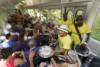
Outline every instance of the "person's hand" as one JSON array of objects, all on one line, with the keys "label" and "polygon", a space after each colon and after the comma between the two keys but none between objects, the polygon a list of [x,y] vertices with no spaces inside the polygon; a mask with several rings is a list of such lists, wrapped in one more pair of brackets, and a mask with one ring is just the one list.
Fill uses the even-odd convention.
[{"label": "person's hand", "polygon": [[86,45],[87,43],[83,41],[82,43],[81,41],[81,45],[84,45],[82,44]]},{"label": "person's hand", "polygon": [[24,60],[24,62],[28,62],[27,61],[25,57],[24,51],[21,51],[21,55],[23,56]]},{"label": "person's hand", "polygon": [[31,50],[30,49],[29,57],[29,61],[32,62],[33,60],[34,55],[35,57],[35,52]]},{"label": "person's hand", "polygon": [[29,55],[30,67],[34,67],[33,60],[34,55],[35,57],[35,52],[31,50],[30,51]]},{"label": "person's hand", "polygon": [[12,52],[12,56],[15,56],[16,54],[20,54],[21,52],[22,51],[17,51],[13,53]]}]

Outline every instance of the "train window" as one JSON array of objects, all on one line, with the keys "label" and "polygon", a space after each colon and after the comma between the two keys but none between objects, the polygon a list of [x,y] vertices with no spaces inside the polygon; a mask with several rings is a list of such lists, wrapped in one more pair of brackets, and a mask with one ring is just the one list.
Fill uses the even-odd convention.
[{"label": "train window", "polygon": [[68,10],[67,13],[67,17],[68,19],[72,19],[73,17],[73,12],[70,10]]},{"label": "train window", "polygon": [[75,15],[85,15],[83,13],[85,12],[81,9],[79,9],[77,10]]},{"label": "train window", "polygon": [[59,20],[61,17],[61,10],[57,9],[53,9],[55,10],[52,10],[48,13],[50,13],[49,16],[51,18],[54,20]]},{"label": "train window", "polygon": [[92,30],[92,37],[97,40],[100,41],[100,13],[99,13],[96,18],[96,20],[93,25]]}]

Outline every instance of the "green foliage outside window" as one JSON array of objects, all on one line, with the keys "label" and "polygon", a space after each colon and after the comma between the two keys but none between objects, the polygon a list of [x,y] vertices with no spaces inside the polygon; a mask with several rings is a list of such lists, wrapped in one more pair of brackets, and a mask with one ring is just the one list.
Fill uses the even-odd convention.
[{"label": "green foliage outside window", "polygon": [[94,25],[92,29],[92,37],[97,40],[100,41],[100,15],[99,13],[94,24],[92,25]]}]

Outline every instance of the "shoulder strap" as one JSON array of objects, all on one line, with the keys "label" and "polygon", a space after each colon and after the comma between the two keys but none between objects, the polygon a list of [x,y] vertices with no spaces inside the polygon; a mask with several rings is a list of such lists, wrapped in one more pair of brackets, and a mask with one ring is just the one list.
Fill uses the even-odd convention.
[{"label": "shoulder strap", "polygon": [[[82,41],[82,37],[77,25],[76,24],[75,22],[77,21],[74,19],[74,26],[79,37],[80,41]],[[74,16],[74,18],[75,18],[75,17]]]}]

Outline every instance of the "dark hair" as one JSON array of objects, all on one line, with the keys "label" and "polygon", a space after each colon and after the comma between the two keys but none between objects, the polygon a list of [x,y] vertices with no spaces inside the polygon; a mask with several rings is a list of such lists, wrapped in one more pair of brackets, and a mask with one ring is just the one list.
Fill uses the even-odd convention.
[{"label": "dark hair", "polygon": [[82,15],[80,15],[76,17],[76,21],[83,21],[84,20]]},{"label": "dark hair", "polygon": [[16,65],[15,67],[22,67],[20,65]]},{"label": "dark hair", "polygon": [[67,13],[64,13],[63,16],[63,20],[66,21],[67,19]]},{"label": "dark hair", "polygon": [[29,48],[35,46],[36,46],[36,40],[34,38],[28,41],[28,46]]},{"label": "dark hair", "polygon": [[66,13],[66,8],[65,11],[63,15],[63,18],[65,22],[68,18],[68,14],[70,10],[71,12],[70,8],[69,11],[68,9]]},{"label": "dark hair", "polygon": [[67,19],[66,7],[64,7],[63,19],[65,22]]},{"label": "dark hair", "polygon": [[55,25],[53,24],[55,23],[49,22],[48,21],[47,27],[53,29]]},{"label": "dark hair", "polygon": [[49,45],[49,36],[47,35],[39,35],[37,38],[37,40],[39,44],[39,46],[48,45]]},{"label": "dark hair", "polygon": [[12,35],[9,33],[7,34],[6,35],[6,39],[10,39],[8,38]]},{"label": "dark hair", "polygon": [[2,48],[0,52],[2,56],[2,58],[7,59],[13,52],[14,51],[10,48],[3,48],[3,50]]},{"label": "dark hair", "polygon": [[20,33],[18,39],[20,41],[24,41],[24,37],[26,33],[25,31],[24,31]]},{"label": "dark hair", "polygon": [[84,16],[80,15],[76,17],[76,23],[78,27],[79,25],[79,27],[83,25],[84,21],[83,17]]},{"label": "dark hair", "polygon": [[17,53],[19,54],[15,54],[15,58],[19,58],[23,59],[23,57],[21,53]]}]

